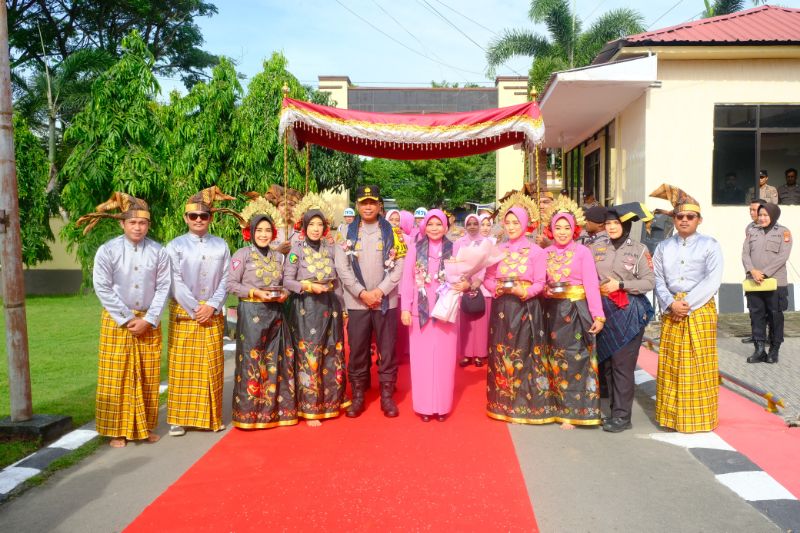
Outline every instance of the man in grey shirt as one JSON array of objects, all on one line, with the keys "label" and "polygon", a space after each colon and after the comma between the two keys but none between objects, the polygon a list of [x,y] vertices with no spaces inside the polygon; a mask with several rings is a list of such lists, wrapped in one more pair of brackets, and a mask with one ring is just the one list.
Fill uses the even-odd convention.
[{"label": "man in grey shirt", "polygon": [[344,301],[348,314],[347,328],[350,353],[348,364],[348,377],[351,383],[352,395],[352,404],[346,413],[349,418],[358,417],[364,410],[364,396],[371,367],[370,352],[371,337],[375,334],[379,353],[378,366],[382,410],[387,417],[396,417],[399,413],[392,397],[397,377],[397,363],[395,355],[395,344],[398,325],[398,285],[401,280],[404,250],[404,243],[389,223],[380,214],[381,202],[379,189],[375,186],[363,186],[358,188],[356,193],[358,215],[343,233],[335,250],[335,266],[344,290]]}]

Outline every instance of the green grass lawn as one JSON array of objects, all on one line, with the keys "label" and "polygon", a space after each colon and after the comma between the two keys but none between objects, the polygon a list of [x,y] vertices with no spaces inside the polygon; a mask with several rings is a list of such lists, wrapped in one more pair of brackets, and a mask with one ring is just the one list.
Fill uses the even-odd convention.
[{"label": "green grass lawn", "polygon": [[[94,418],[95,394],[97,375],[97,355],[100,321],[101,306],[94,294],[84,296],[30,297],[26,300],[33,410],[36,414],[55,414],[72,416],[75,427],[82,425]],[[0,355],[0,418],[10,414],[10,405],[4,317],[0,313],[0,326],[4,332]],[[18,460],[36,449],[39,443],[14,442],[0,444],[0,468]],[[162,330],[164,337],[164,351],[161,368],[162,381],[166,379],[167,373],[166,342],[167,322],[162,320]]]}]

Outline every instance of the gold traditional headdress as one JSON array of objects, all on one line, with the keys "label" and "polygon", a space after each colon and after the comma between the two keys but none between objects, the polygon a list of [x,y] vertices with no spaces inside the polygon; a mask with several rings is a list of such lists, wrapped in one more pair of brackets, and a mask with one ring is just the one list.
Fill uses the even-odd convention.
[{"label": "gold traditional headdress", "polygon": [[531,224],[540,220],[540,213],[535,201],[528,195],[521,191],[518,191],[506,196],[498,210],[498,220],[503,221],[510,208],[515,206],[523,208],[528,212],[529,222]]},{"label": "gold traditional headdress", "polygon": [[239,221],[240,225],[246,222],[241,219],[240,214],[228,208],[215,208],[213,205],[215,201],[228,200],[233,200],[236,198],[223,193],[216,185],[202,190],[190,197],[187,201],[184,211],[185,213],[194,212],[200,212],[221,213],[233,216]]},{"label": "gold traditional headdress", "polygon": [[331,204],[320,195],[317,193],[307,193],[294,208],[293,217],[295,221],[302,221],[304,214],[311,209],[316,209],[322,212],[322,213],[325,218],[325,223],[330,227],[333,221],[334,215],[334,210]]},{"label": "gold traditional headdress", "polygon": [[666,199],[672,204],[673,208],[672,214],[682,211],[691,211],[701,213],[701,209],[698,202],[691,196],[680,188],[664,183],[649,195],[650,197]]},{"label": "gold traditional headdress", "polygon": [[258,194],[258,197],[250,201],[245,207],[239,215],[240,219],[240,224],[242,228],[247,228],[252,218],[257,215],[267,215],[272,219],[275,224],[275,229],[279,228],[283,223],[282,217],[275,206],[270,203],[262,196]]},{"label": "gold traditional headdress", "polygon": [[542,222],[545,227],[549,227],[554,215],[558,213],[569,213],[574,217],[576,226],[584,226],[586,222],[583,210],[574,200],[566,196],[559,196],[542,216]]},{"label": "gold traditional headdress", "polygon": [[[123,192],[114,192],[110,198],[105,202],[98,205],[93,213],[90,213],[80,217],[76,222],[77,227],[87,224],[83,232],[84,236],[103,218],[110,218],[120,220],[132,218],[142,218],[150,220],[149,206],[145,201]],[[119,210],[121,213],[112,213],[108,211]]]}]

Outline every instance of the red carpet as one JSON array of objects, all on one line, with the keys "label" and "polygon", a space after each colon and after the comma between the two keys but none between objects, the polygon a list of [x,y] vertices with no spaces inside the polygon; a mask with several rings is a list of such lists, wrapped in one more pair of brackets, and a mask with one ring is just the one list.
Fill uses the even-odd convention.
[{"label": "red carpet", "polygon": [[[800,430],[788,428],[780,417],[768,412],[761,406],[724,387],[720,387],[719,406],[719,425],[715,432],[730,445],[748,458],[769,474],[795,496],[800,498],[800,462],[797,457],[800,446]],[[655,377],[657,372],[657,354],[642,347],[639,358],[639,366]],[[774,370],[781,371],[779,363]]]},{"label": "red carpet", "polygon": [[537,531],[537,526],[510,435],[504,423],[490,420],[485,415],[485,369],[457,370],[455,411],[447,421],[423,423],[412,412],[407,364],[400,368],[399,398],[400,418],[386,419],[379,410],[375,377],[367,411],[358,419],[341,418],[325,422],[318,428],[299,426],[250,432],[234,429],[145,510],[126,531],[182,530],[191,531],[305,530],[392,531],[424,530],[437,531]]}]

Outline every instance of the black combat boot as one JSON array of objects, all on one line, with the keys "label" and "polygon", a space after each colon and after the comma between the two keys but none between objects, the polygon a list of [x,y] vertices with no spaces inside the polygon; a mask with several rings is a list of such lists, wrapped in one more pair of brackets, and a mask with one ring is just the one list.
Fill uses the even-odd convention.
[{"label": "black combat boot", "polygon": [[362,381],[351,381],[352,398],[352,402],[345,415],[350,418],[355,418],[361,415],[365,408],[365,400],[364,396],[365,388],[365,383]]},{"label": "black combat boot", "polygon": [[747,358],[747,363],[758,363],[767,361],[767,353],[765,350],[765,343],[762,339],[762,341],[755,340],[754,343],[755,348],[753,354]]},{"label": "black combat boot", "polygon": [[770,345],[770,349],[767,355],[766,360],[767,363],[778,363],[779,355],[779,351],[781,344],[776,342]]},{"label": "black combat boot", "polygon": [[392,397],[395,385],[393,382],[381,382],[380,399],[380,406],[385,416],[391,418],[399,416],[399,411]]}]

